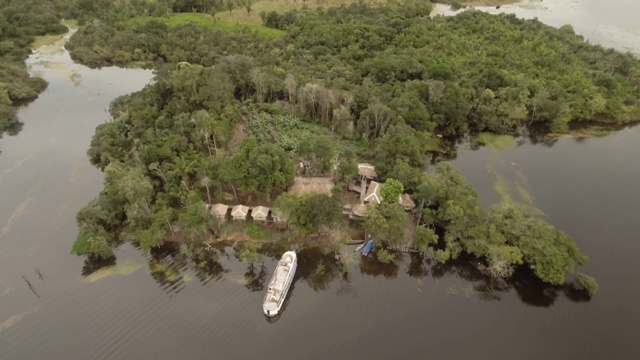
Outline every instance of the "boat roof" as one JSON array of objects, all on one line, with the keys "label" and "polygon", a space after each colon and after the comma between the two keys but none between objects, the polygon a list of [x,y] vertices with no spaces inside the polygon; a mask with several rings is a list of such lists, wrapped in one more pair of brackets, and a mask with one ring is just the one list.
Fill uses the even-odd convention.
[{"label": "boat roof", "polygon": [[277,305],[284,294],[284,291],[287,287],[289,277],[295,262],[295,253],[286,252],[283,256],[280,261],[279,261],[273,276],[269,284],[267,294],[264,301],[264,306]]}]

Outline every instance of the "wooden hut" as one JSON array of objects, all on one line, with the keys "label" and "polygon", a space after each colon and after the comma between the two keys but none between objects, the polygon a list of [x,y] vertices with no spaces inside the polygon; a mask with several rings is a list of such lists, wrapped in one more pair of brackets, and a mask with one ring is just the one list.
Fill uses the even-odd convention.
[{"label": "wooden hut", "polygon": [[243,221],[247,219],[246,218],[250,209],[250,208],[244,205],[237,205],[232,208],[231,216],[232,216],[234,220],[239,220]]},{"label": "wooden hut", "polygon": [[210,210],[211,213],[214,218],[220,221],[225,221],[227,213],[229,206],[226,205],[221,203],[217,203],[212,206]]},{"label": "wooden hut", "polygon": [[261,206],[257,206],[252,209],[251,216],[255,221],[263,221],[263,222],[267,220],[267,217],[270,211],[271,210],[267,207]]},{"label": "wooden hut", "polygon": [[381,203],[382,198],[380,194],[380,191],[382,184],[379,183],[375,181],[371,181],[368,188],[363,200],[365,202],[371,202],[379,204]]},{"label": "wooden hut", "polygon": [[365,218],[367,216],[368,212],[367,206],[364,204],[353,204],[351,208],[351,213],[350,218],[354,220],[361,220]]},{"label": "wooden hut", "polygon": [[358,167],[358,174],[363,177],[369,179],[374,179],[378,176],[373,165],[366,163],[361,163],[357,165]]},{"label": "wooden hut", "polygon": [[416,205],[414,201],[412,199],[410,195],[405,193],[400,196],[400,202],[403,207],[406,211],[410,211],[414,209],[415,209]]}]

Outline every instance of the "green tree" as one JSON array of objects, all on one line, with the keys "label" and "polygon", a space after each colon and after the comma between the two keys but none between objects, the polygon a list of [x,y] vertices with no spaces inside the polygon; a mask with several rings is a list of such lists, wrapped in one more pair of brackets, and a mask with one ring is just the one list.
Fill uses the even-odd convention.
[{"label": "green tree", "polygon": [[587,292],[591,296],[595,295],[599,288],[597,281],[592,277],[582,273],[577,273],[574,286],[579,290],[583,290]]},{"label": "green tree", "polygon": [[295,171],[292,160],[288,158],[286,154],[282,149],[270,144],[258,145],[255,138],[250,137],[244,140],[235,154],[222,165],[222,175],[224,180],[229,183],[237,184],[242,191],[252,194],[265,195],[270,196],[277,192],[284,191],[293,179]]},{"label": "green tree", "polygon": [[387,178],[383,184],[380,191],[381,196],[383,202],[392,203],[397,203],[399,198],[404,191],[404,187],[402,183],[392,178]]},{"label": "green tree", "polygon": [[399,203],[392,203],[384,202],[376,206],[371,205],[368,210],[368,214],[364,224],[368,232],[372,234],[376,238],[388,242],[389,244],[396,245],[402,244],[405,239],[405,232],[410,223],[407,215]]},{"label": "green tree", "polygon": [[275,202],[274,207],[280,212],[288,215],[289,219],[289,223],[295,230],[305,234],[315,231],[322,225],[329,226],[333,225],[339,218],[341,213],[340,208],[340,204],[335,198],[322,194],[311,194],[299,197],[291,194],[282,194]]},{"label": "green tree", "polygon": [[388,177],[396,164],[400,162],[405,163],[414,168],[423,169],[427,166],[428,159],[425,146],[428,140],[426,135],[416,131],[404,123],[400,123],[390,127],[385,135],[377,142],[375,163],[376,167],[376,171],[380,177],[384,178]]},{"label": "green tree", "polygon": [[376,254],[377,259],[382,263],[387,264],[388,264],[394,261],[394,255],[387,250],[385,249],[379,249]]},{"label": "green tree", "polygon": [[416,246],[416,248],[422,252],[426,251],[428,246],[437,244],[438,240],[438,236],[433,229],[427,227],[417,226],[414,231],[414,239]]}]

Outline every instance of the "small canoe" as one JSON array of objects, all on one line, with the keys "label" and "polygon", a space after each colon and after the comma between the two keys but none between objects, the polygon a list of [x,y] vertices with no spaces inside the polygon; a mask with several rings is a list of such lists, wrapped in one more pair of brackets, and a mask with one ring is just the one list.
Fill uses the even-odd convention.
[{"label": "small canoe", "polygon": [[362,242],[361,244],[356,247],[354,252],[359,252],[365,247],[366,243],[367,242]]}]

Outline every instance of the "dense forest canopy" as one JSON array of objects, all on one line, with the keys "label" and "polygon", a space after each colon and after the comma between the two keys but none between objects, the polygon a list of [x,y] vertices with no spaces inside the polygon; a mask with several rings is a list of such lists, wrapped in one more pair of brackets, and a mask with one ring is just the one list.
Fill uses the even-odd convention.
[{"label": "dense forest canopy", "polygon": [[[200,0],[138,0],[60,2],[50,12],[56,16],[74,17],[83,25],[67,45],[74,59],[90,66],[155,66],[156,79],[141,91],[116,99],[109,108],[113,120],[98,127],[88,152],[91,162],[105,171],[104,191],[78,214],[79,235],[72,252],[108,257],[119,242],[130,238],[147,251],[171,238],[197,243],[220,228],[206,206],[230,196],[233,202],[257,200],[285,211],[296,234],[306,234],[339,222],[340,196],[348,181],[356,179],[356,161],[374,162],[388,200],[368,209],[365,225],[373,235],[391,246],[411,243],[439,263],[468,254],[485,260],[489,275],[508,278],[519,265],[528,266],[537,277],[550,284],[562,284],[587,260],[570,237],[516,206],[501,203],[486,211],[479,206],[476,193],[446,161],[433,166],[430,155],[444,147],[443,138],[457,139],[469,133],[487,131],[500,134],[517,134],[533,126],[556,132],[566,131],[572,123],[587,121],[621,124],[639,120],[640,64],[633,56],[587,43],[568,26],[556,29],[534,20],[470,11],[451,17],[430,18],[431,3],[414,0],[371,6],[364,3],[315,11],[261,14],[265,27],[246,27],[222,22],[212,15],[241,3]],[[310,158],[316,175],[330,177],[337,183],[332,195],[291,196],[286,191],[295,174],[294,163]],[[394,199],[398,190],[410,193],[418,208],[409,214]],[[26,21],[4,12],[7,35]],[[577,278],[590,292],[597,288],[593,279],[578,273]],[[377,257],[385,263],[394,259],[382,248]]]},{"label": "dense forest canopy", "polygon": [[[210,66],[229,54],[239,54],[251,57],[252,65],[264,72],[279,71],[280,81],[287,74],[292,74],[298,83],[309,83],[318,87],[313,96],[324,97],[326,91],[340,91],[354,95],[349,107],[357,129],[375,138],[393,121],[402,120],[417,130],[459,136],[467,132],[488,131],[499,133],[515,133],[525,126],[536,125],[555,131],[566,131],[571,123],[585,120],[612,123],[624,123],[637,120],[640,108],[637,104],[640,80],[638,61],[631,55],[589,44],[568,26],[556,29],[534,20],[521,20],[512,15],[490,15],[476,11],[468,11],[453,17],[427,18],[432,6],[427,2],[409,1],[398,5],[372,7],[362,3],[315,12],[305,11],[288,14],[264,14],[266,25],[287,30],[285,38],[268,40],[251,31],[227,33],[211,18],[210,23],[186,21],[169,25],[160,18],[142,23],[122,21],[85,27],[71,42],[69,46],[75,59],[94,66],[138,62],[166,62],[174,64],[181,61]],[[367,120],[372,106],[384,110],[384,120],[376,125]]]}]

